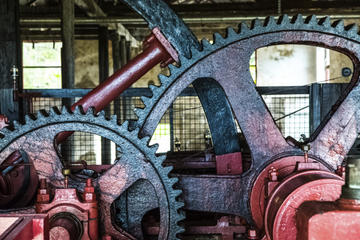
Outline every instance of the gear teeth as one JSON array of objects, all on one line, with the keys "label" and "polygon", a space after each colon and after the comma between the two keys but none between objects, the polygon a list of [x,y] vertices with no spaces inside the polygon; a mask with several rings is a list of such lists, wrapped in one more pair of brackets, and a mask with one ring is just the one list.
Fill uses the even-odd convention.
[{"label": "gear teeth", "polygon": [[25,115],[25,123],[30,123],[34,121],[34,116],[30,115]]},{"label": "gear teeth", "polygon": [[186,56],[182,55],[179,56],[179,62],[181,67],[181,64],[185,62],[191,58],[187,58]]},{"label": "gear teeth", "polygon": [[305,23],[311,25],[315,24],[313,25],[317,24],[317,19],[315,15],[311,15],[307,17],[306,16]]},{"label": "gear teeth", "polygon": [[235,32],[234,28],[230,27],[229,26],[226,30],[226,37],[228,38],[235,37],[237,33]]},{"label": "gear teeth", "polygon": [[173,75],[177,73],[178,71],[178,67],[174,66],[176,65],[170,64],[168,66],[170,73],[170,75]]},{"label": "gear teeth", "polygon": [[[182,195],[182,191],[179,189],[174,189],[174,197],[177,198],[178,198]],[[181,201],[180,203],[182,203]]]},{"label": "gear teeth", "polygon": [[67,106],[63,105],[61,108],[61,114],[65,114],[63,115],[67,114],[70,114],[71,112],[69,108]]},{"label": "gear teeth", "polygon": [[[178,201],[176,203],[176,207],[179,209],[184,207],[186,205],[182,202]],[[180,190],[174,190],[175,195],[178,196],[182,194],[182,191]],[[180,219],[178,221],[184,220],[184,218]]]},{"label": "gear teeth", "polygon": [[[175,184],[178,183],[179,179],[178,181],[178,178],[174,177],[170,178],[169,179],[172,187],[174,187]],[[175,191],[177,191],[176,189]],[[172,168],[171,169],[172,171]]]},{"label": "gear teeth", "polygon": [[304,20],[302,15],[300,14],[295,15],[292,19],[291,22],[291,23],[295,25],[300,25],[300,26],[304,24]]},{"label": "gear teeth", "polygon": [[140,96],[141,100],[145,106],[150,106],[151,102],[151,98],[150,98],[146,96],[141,96],[141,98]]},{"label": "gear teeth", "polygon": [[204,49],[211,49],[213,46],[208,40],[204,38],[204,39],[201,40],[201,43]]},{"label": "gear teeth", "polygon": [[57,108],[59,107],[54,106],[56,107],[51,107],[49,111],[49,115],[52,116],[60,115],[61,113],[61,111]]},{"label": "gear teeth", "polygon": [[223,36],[222,36],[218,33],[214,33],[213,36],[213,44],[222,44],[220,43],[224,42],[224,40]]},{"label": "gear teeth", "polygon": [[136,108],[133,110],[136,116],[140,119],[142,116],[144,112],[144,109],[140,108]]},{"label": "gear teeth", "polygon": [[[173,167],[171,166],[166,166],[168,167],[164,167],[164,171],[167,176],[168,176],[173,169]],[[169,178],[169,180],[171,183],[172,186],[174,184],[179,181],[178,180],[177,178],[173,178]],[[174,181],[173,179],[174,179],[176,180]]]},{"label": "gear teeth", "polygon": [[265,18],[263,26],[266,27],[271,27],[276,26],[276,22],[274,17],[272,16],[267,17]]},{"label": "gear teeth", "polygon": [[251,21],[251,28],[249,29],[253,30],[257,28],[262,27],[262,23],[259,19],[255,19]]},{"label": "gear teeth", "polygon": [[48,117],[49,115],[47,111],[43,109],[39,110],[37,113],[37,117],[36,115],[37,119],[40,119],[44,117]]},{"label": "gear teeth", "polygon": [[321,18],[318,22],[318,24],[325,27],[329,27],[331,26],[331,22],[330,17],[326,16],[328,17],[325,17]]},{"label": "gear teeth", "polygon": [[344,30],[344,21],[342,20],[339,20],[335,21],[332,25],[332,27],[341,32],[342,31]]},{"label": "gear teeth", "polygon": [[[185,228],[183,223],[179,222],[181,223],[178,222],[176,233],[176,235],[178,235],[185,232]],[[177,239],[182,239],[182,238],[181,236],[177,236]],[[185,215],[184,216],[185,218]]]},{"label": "gear teeth", "polygon": [[358,25],[356,24],[350,24],[349,26],[348,24],[345,28],[346,32],[347,30],[348,35],[350,35],[354,37],[355,36],[358,34]]},{"label": "gear teeth", "polygon": [[137,136],[139,135],[139,131],[140,131],[139,127],[136,127],[130,131],[131,133]]},{"label": "gear teeth", "polygon": [[[178,211],[179,215],[180,215],[185,218],[185,214],[186,215],[184,210],[180,208]],[[180,221],[182,221],[181,219]],[[184,205],[185,205],[185,204],[184,203]],[[184,220],[184,219],[183,218],[183,220]]]},{"label": "gear teeth", "polygon": [[150,141],[150,136],[145,136],[140,140],[147,146],[148,146]]},{"label": "gear teeth", "polygon": [[117,115],[112,115],[110,116],[110,120],[113,124],[117,124],[118,126],[118,119]]},{"label": "gear teeth", "polygon": [[239,28],[238,33],[240,34],[244,34],[249,32],[250,31],[247,24],[243,22],[241,22],[238,26],[238,30]]},{"label": "gear teeth", "polygon": [[149,146],[149,147],[154,154],[156,153],[159,147],[159,144],[155,143],[155,144]]},{"label": "gear teeth", "polygon": [[97,115],[96,114],[96,110],[95,107],[89,107],[86,112],[86,115],[93,116]]},{"label": "gear teeth", "polygon": [[[161,155],[157,157],[157,160],[160,165],[162,165],[166,159],[166,155]],[[154,154],[156,153],[155,151]]]},{"label": "gear teeth", "polygon": [[280,16],[278,20],[278,25],[288,25],[290,22],[289,16],[287,14],[283,14],[285,15]]},{"label": "gear teeth", "polygon": [[105,119],[105,114],[106,116],[105,111],[101,111],[97,113],[97,117],[100,117]]},{"label": "gear teeth", "polygon": [[[191,51],[192,59],[196,59],[200,54],[200,52],[196,47],[192,46],[191,49]],[[205,49],[202,49],[203,52]]]},{"label": "gear teeth", "polygon": [[14,129],[18,129],[23,125],[20,123],[16,120],[15,119],[12,123],[12,124],[14,128]]},{"label": "gear teeth", "polygon": [[74,110],[73,113],[76,114],[85,114],[83,107],[81,105],[77,105]]},{"label": "gear teeth", "polygon": [[12,133],[12,129],[11,131],[8,127],[5,127],[0,130],[0,136],[1,134],[3,138],[4,137]]},{"label": "gear teeth", "polygon": [[130,121],[126,120],[122,123],[121,127],[125,129],[126,130],[130,129],[129,128],[129,122]]},{"label": "gear teeth", "polygon": [[151,84],[147,87],[151,90],[152,94],[153,97],[157,92],[157,90],[160,88],[155,85]]},{"label": "gear teeth", "polygon": [[170,79],[166,76],[162,74],[160,74],[159,73],[158,78],[162,85],[167,83],[169,80]]}]

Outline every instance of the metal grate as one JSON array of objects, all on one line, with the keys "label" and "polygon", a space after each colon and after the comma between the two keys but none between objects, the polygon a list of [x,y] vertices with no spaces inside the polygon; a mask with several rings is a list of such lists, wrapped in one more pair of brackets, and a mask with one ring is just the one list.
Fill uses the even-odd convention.
[{"label": "metal grate", "polygon": [[[208,125],[206,117],[199,100],[197,96],[179,96],[165,113],[157,127],[152,137],[150,144],[159,143],[159,148],[158,152],[177,151],[201,151],[206,149],[208,143],[206,137],[210,131]],[[299,94],[295,95],[263,95],[263,98],[280,130],[284,136],[291,136],[298,140],[300,140],[302,134],[309,137],[309,98],[307,94]],[[116,148],[114,143],[104,141],[101,137],[87,133],[77,132],[67,141],[71,152],[70,161],[77,161],[84,160],[91,164],[101,164],[104,160],[113,162],[116,155]],[[107,115],[118,114],[119,124],[128,119],[132,123],[138,118],[133,110],[135,107],[142,108],[144,106],[139,96],[127,97],[120,97],[111,104],[107,111]],[[61,98],[33,98],[32,113],[42,109],[49,110],[51,106],[56,106],[61,107],[62,102]]]},{"label": "metal grate", "polygon": [[35,97],[37,98],[32,98],[30,109],[30,110],[31,113],[35,113],[39,111],[40,110],[44,110],[49,111],[51,107],[57,106],[60,110],[61,109],[62,103],[62,99],[60,98],[51,98]]},{"label": "metal grate", "polygon": [[277,125],[284,136],[285,137],[290,136],[296,139],[296,140],[300,140],[303,136],[309,137],[309,96],[306,94],[296,95],[264,95],[262,96]]},{"label": "metal grate", "polygon": [[[60,144],[60,150],[63,154],[63,160],[70,162],[76,162],[84,160],[89,164],[102,164],[102,141],[103,141],[101,137],[90,133],[84,132],[74,132],[64,143]],[[35,113],[40,110],[44,110],[49,111],[51,107],[57,106],[61,110],[62,102],[62,98],[33,98],[30,111],[31,113]],[[115,158],[114,152],[116,147],[112,146],[112,151],[106,153],[107,157],[113,162]],[[65,155],[61,148],[64,147],[67,152]]]},{"label": "metal grate", "polygon": [[206,150],[206,143],[205,136],[208,135],[209,129],[206,117],[201,105],[200,101],[198,97],[192,96],[187,96],[183,97],[178,97],[175,101],[173,105],[174,127],[174,144],[180,144],[180,146],[173,149],[176,151],[191,151]]}]

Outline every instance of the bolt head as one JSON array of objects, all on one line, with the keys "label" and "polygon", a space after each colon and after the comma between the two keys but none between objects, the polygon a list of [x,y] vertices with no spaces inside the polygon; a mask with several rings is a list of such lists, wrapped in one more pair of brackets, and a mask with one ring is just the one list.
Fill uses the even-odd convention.
[{"label": "bolt head", "polygon": [[40,203],[49,203],[50,201],[50,195],[48,194],[37,194],[37,202]]},{"label": "bolt head", "polygon": [[94,193],[84,193],[84,201],[87,202],[94,202],[96,201],[96,197]]},{"label": "bolt head", "polygon": [[248,229],[248,238],[251,239],[256,239],[257,237],[257,233],[255,229]]},{"label": "bolt head", "polygon": [[65,176],[69,176],[71,173],[70,169],[65,168],[63,169],[62,170],[62,174]]},{"label": "bolt head", "polygon": [[305,144],[307,145],[302,145],[301,148],[304,152],[306,152],[310,151],[310,147],[311,148],[309,144]]},{"label": "bolt head", "polygon": [[278,172],[276,168],[275,167],[271,167],[268,173],[269,173],[269,179],[272,181],[276,181],[278,180],[277,176],[278,178]]}]

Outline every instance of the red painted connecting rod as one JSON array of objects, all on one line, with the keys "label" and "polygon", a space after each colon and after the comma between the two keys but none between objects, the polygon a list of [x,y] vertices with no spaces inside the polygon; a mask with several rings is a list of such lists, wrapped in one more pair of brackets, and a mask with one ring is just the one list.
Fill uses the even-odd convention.
[{"label": "red painted connecting rod", "polygon": [[[122,68],[116,72],[105,81],[99,85],[72,106],[71,109],[73,112],[76,106],[81,105],[86,112],[90,107],[94,107],[97,113],[103,109],[112,101],[135,82],[156,65],[160,63],[162,67],[166,66],[174,61],[178,62],[178,55],[176,51],[162,34],[158,28],[154,28],[151,35],[143,42],[144,51],[128,63]],[[62,132],[57,137],[57,144],[62,142],[74,132]]]}]

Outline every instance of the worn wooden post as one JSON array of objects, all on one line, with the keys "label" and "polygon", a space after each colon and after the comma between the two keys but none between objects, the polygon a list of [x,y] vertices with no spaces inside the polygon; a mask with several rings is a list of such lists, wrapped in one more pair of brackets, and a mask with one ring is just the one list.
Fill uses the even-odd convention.
[{"label": "worn wooden post", "polygon": [[[106,27],[101,27],[103,26],[99,27],[99,41],[98,39],[99,47],[99,83],[103,82],[108,78],[109,74],[109,68],[108,43],[109,39],[108,28]],[[111,162],[111,141],[105,138],[102,138],[102,149],[101,147],[102,153],[102,164],[110,164]],[[110,105],[107,105],[104,110],[107,116],[111,115],[110,110]]]},{"label": "worn wooden post", "polygon": [[[74,51],[74,21],[75,17],[74,8],[74,0],[61,0],[61,21],[62,43],[62,54],[61,58],[62,68],[62,88],[70,89],[74,88],[75,74]],[[71,144],[73,137],[67,139],[61,146],[61,152],[64,160],[70,162],[74,161],[73,157]],[[73,103],[73,99],[68,98],[63,100],[62,104],[70,107]]]},{"label": "worn wooden post", "polygon": [[[0,6],[0,22],[4,24],[0,24],[0,58],[1,62],[0,67],[0,114],[3,114],[7,116],[9,120],[19,120],[24,113],[20,106],[24,105],[19,103],[22,99],[16,99],[19,101],[14,101],[14,87],[20,89],[22,88],[21,67],[22,64],[21,59],[21,54],[22,54],[20,37],[19,32],[19,12],[18,1],[8,0],[2,0]],[[17,67],[19,70],[17,80],[15,84],[11,76],[11,70],[13,66]]]}]

